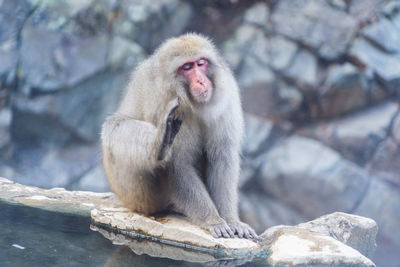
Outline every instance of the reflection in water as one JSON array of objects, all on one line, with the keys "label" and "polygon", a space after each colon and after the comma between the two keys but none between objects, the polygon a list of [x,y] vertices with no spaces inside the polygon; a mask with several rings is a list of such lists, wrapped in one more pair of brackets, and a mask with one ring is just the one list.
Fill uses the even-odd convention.
[{"label": "reflection in water", "polygon": [[[139,255],[135,254],[128,247],[115,245],[98,233],[90,230],[90,219],[85,217],[56,213],[33,208],[6,204],[0,202],[0,266],[22,266],[127,266],[225,266],[237,266],[245,263],[238,261],[220,261],[212,263],[193,263],[181,260],[173,260],[165,258],[151,257],[145,254]],[[261,266],[265,264],[253,262],[251,266]],[[250,266],[247,262],[244,266]]]},{"label": "reflection in water", "polygon": [[[0,266],[73,266],[103,266],[107,264],[109,266],[201,266],[181,261],[177,261],[166,259],[153,258],[146,255],[139,256],[135,254],[128,248],[112,245],[112,243],[99,234],[90,230],[90,219],[83,217],[50,212],[28,207],[10,205],[1,203],[0,206]],[[16,244],[26,249],[21,249],[12,245]]]}]

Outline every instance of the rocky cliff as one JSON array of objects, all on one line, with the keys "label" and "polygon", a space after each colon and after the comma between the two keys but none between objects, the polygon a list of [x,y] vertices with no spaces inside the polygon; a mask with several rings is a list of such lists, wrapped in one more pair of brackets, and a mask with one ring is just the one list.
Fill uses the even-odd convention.
[{"label": "rocky cliff", "polygon": [[377,265],[392,266],[399,261],[400,235],[398,231],[400,218],[400,115],[398,102],[400,83],[400,1],[367,0],[229,1],[138,0],[70,1],[24,0],[20,1],[2,0],[0,8],[0,174],[22,183],[50,188],[55,186],[100,191],[108,191],[101,164],[101,155],[98,143],[100,125],[106,116],[115,109],[131,69],[153,51],[165,38],[189,31],[201,32],[213,38],[235,72],[242,91],[243,106],[246,112],[246,139],[244,143],[241,185],[241,217],[260,232],[268,227],[279,224],[294,225],[334,211],[340,211],[370,217],[376,220],[380,228],[376,258]]}]

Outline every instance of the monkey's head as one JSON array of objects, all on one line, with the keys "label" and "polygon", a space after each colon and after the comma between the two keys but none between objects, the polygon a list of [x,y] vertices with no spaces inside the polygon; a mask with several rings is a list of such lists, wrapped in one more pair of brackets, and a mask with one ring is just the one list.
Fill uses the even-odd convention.
[{"label": "monkey's head", "polygon": [[211,41],[205,37],[198,34],[187,34],[179,37],[170,39],[166,42],[157,50],[160,60],[160,65],[164,65],[164,69],[167,69],[172,81],[174,81],[172,90],[176,90],[179,95],[186,94],[192,103],[208,103],[214,94],[215,86],[215,70],[217,62],[222,62],[217,51]]}]

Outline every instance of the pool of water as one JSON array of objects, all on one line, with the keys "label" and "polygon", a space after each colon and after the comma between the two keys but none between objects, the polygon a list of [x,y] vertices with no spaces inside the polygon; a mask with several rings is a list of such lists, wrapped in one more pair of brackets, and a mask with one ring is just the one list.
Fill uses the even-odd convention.
[{"label": "pool of water", "polygon": [[[0,266],[4,267],[13,266],[21,267],[26,266],[140,266],[203,266],[204,264],[173,260],[164,258],[151,257],[145,254],[137,255],[129,248],[125,246],[113,245],[111,241],[103,237],[100,233],[90,230],[90,218],[51,212],[29,207],[7,204],[0,202]],[[235,266],[244,264],[237,261],[209,263],[207,266],[219,265]],[[259,262],[245,263],[245,266],[263,266]]]}]

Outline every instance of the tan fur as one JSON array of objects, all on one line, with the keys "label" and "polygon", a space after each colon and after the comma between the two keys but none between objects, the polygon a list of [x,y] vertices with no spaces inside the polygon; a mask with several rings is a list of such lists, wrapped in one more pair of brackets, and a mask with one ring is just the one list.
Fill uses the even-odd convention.
[{"label": "tan fur", "polygon": [[[159,47],[153,55],[139,65],[134,71],[118,110],[105,121],[102,131],[102,144],[105,170],[111,187],[127,206],[133,210],[147,214],[158,212],[170,208],[185,215],[194,222],[208,229],[216,236],[224,235],[231,230],[247,237],[253,236],[249,227],[238,220],[238,196],[239,158],[240,144],[243,132],[243,120],[238,88],[231,72],[211,41],[205,37],[197,34],[187,34],[176,38],[171,38]],[[178,69],[183,63],[205,56],[210,62],[209,70],[213,88],[210,100],[205,103],[198,103],[189,97],[186,78],[178,74]],[[183,122],[168,154],[164,160],[157,160],[157,154],[160,148],[166,127],[166,119],[172,108],[177,105],[178,100],[179,106],[176,112],[183,117]]]}]

